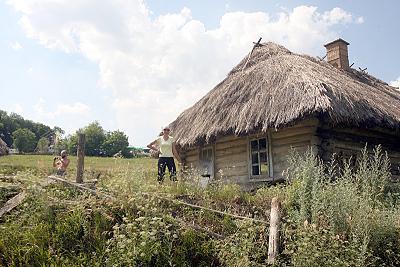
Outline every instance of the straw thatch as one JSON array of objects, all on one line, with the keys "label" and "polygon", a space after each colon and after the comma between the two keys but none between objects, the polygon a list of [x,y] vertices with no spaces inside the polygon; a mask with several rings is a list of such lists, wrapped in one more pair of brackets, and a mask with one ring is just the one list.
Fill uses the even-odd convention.
[{"label": "straw thatch", "polygon": [[194,105],[185,111],[170,125],[180,145],[191,145],[201,142],[207,142],[220,135],[231,134],[241,135],[256,131],[265,131],[270,128],[280,128],[288,126],[303,118],[315,116],[334,125],[338,124],[361,127],[372,127],[376,126],[398,130],[400,126],[400,92],[383,82],[365,73],[352,69],[346,71],[337,69],[326,62],[309,56],[296,54],[291,52],[282,46],[270,42],[254,49],[250,59],[246,56],[228,75],[225,79]]},{"label": "straw thatch", "polygon": [[0,138],[0,156],[5,155],[7,155],[9,151],[9,150],[5,142]]}]

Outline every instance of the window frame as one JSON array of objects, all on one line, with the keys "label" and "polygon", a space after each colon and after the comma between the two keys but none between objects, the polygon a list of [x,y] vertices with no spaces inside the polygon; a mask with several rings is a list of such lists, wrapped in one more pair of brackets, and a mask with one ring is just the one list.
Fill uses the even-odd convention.
[{"label": "window frame", "polygon": [[[212,155],[211,156],[212,166],[212,170],[210,174],[210,180],[213,180],[215,176],[215,149],[214,145],[208,145],[199,148],[199,171],[201,167],[202,168],[203,159],[203,152],[207,150],[211,150]],[[202,173],[201,175],[203,175]]]},{"label": "window frame", "polygon": [[[249,181],[251,182],[268,181],[272,181],[274,180],[273,175],[273,168],[272,151],[271,136],[270,132],[265,133],[251,136],[249,136],[247,141],[248,165],[248,169]],[[260,140],[261,139],[266,139],[266,149],[261,151],[262,152],[266,152],[267,156],[268,168],[268,174],[253,175],[252,172],[253,173],[252,167],[257,165],[258,167],[259,165],[259,171],[261,168],[260,156],[260,152],[259,149],[257,153],[258,155],[258,164],[253,164],[252,159],[252,155],[253,155],[251,146],[251,142],[256,140]]]}]

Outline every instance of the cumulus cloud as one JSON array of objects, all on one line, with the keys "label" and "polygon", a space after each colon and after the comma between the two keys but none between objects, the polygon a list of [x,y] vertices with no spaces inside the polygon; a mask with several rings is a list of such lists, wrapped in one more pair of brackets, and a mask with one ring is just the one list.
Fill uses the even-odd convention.
[{"label": "cumulus cloud", "polygon": [[118,126],[129,134],[133,143],[143,145],[155,135],[161,126],[172,121],[178,114],[191,105],[226,76],[229,70],[250,51],[253,42],[261,36],[263,40],[277,42],[296,52],[307,53],[317,55],[323,53],[323,44],[338,37],[337,26],[360,22],[352,14],[340,8],[321,12],[314,6],[302,6],[275,14],[260,12],[247,13],[243,12],[227,12],[221,18],[218,27],[208,30],[201,21],[193,19],[189,8],[182,8],[181,12],[151,17],[151,12],[144,2],[139,0],[106,0],[102,1],[90,0],[73,1],[65,0],[31,0],[9,0],[9,4],[21,13],[20,23],[27,35],[48,48],[61,50],[67,53],[79,53],[98,64],[100,72],[100,85],[113,91],[113,97],[110,103],[114,110]]},{"label": "cumulus cloud", "polygon": [[35,121],[38,121],[50,126],[58,126],[62,128],[69,134],[74,133],[77,129],[82,127],[91,122],[92,116],[91,108],[87,105],[81,102],[57,104],[55,105],[48,101],[43,98],[39,98],[33,106],[33,113],[29,114],[29,118]]},{"label": "cumulus cloud", "polygon": [[55,119],[53,118],[61,117],[66,115],[70,115],[79,116],[87,114],[90,110],[89,106],[86,105],[82,103],[78,102],[71,104],[59,104],[56,109],[52,111],[46,109],[46,101],[42,98],[40,98],[34,106],[34,110],[36,111],[39,116],[46,118]]},{"label": "cumulus cloud", "polygon": [[398,78],[396,79],[398,80],[391,81],[389,84],[394,87],[398,87],[396,88],[400,90],[400,77]]}]

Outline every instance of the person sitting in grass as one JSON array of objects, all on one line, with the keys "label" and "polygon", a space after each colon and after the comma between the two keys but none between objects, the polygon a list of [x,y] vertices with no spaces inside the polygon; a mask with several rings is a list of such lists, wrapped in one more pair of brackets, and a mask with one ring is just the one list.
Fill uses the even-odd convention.
[{"label": "person sitting in grass", "polygon": [[162,135],[152,142],[147,147],[158,152],[159,153],[158,166],[158,179],[159,183],[162,183],[164,179],[166,168],[167,167],[172,181],[176,181],[176,166],[174,160],[174,156],[180,163],[181,161],[178,153],[177,153],[175,141],[173,137],[169,135],[170,131],[170,127],[164,127],[163,130]]},{"label": "person sitting in grass", "polygon": [[70,161],[68,158],[67,152],[66,150],[62,150],[60,154],[60,157],[58,156],[53,159],[53,167],[55,167],[57,168],[56,175],[63,176],[64,176],[67,168],[70,162]]}]

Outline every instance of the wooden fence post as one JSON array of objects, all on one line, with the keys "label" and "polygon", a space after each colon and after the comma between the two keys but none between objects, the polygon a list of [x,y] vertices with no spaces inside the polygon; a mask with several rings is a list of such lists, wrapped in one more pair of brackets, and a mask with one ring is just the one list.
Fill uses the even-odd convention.
[{"label": "wooden fence post", "polygon": [[76,182],[79,183],[83,183],[84,162],[85,150],[85,134],[81,133],[79,133],[79,137],[77,151],[77,169]]},{"label": "wooden fence post", "polygon": [[270,264],[274,264],[279,251],[279,238],[280,210],[281,206],[279,201],[277,197],[274,197],[271,202],[270,224],[269,233],[268,257],[268,263]]}]

